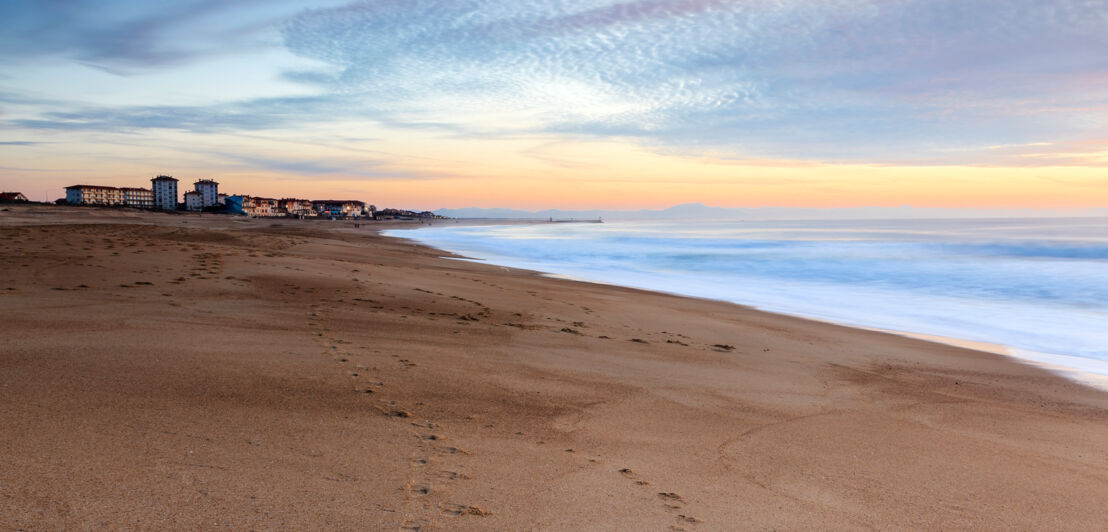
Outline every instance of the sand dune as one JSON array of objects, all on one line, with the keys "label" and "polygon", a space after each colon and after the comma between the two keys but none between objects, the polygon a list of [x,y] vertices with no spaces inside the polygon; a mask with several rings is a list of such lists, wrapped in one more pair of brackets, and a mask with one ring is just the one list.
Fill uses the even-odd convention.
[{"label": "sand dune", "polygon": [[682,530],[875,528],[890,529],[1102,529],[1108,518],[1108,396],[997,355],[749,310],[734,305],[542,277],[528,272],[440,258],[440,253],[338,222],[293,222],[71,208],[13,207],[0,213],[3,252],[0,256],[0,529],[202,528],[265,529]]}]

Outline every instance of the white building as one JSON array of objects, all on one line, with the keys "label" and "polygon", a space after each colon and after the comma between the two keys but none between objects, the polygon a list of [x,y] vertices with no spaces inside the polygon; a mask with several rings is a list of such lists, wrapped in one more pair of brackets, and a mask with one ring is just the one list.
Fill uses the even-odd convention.
[{"label": "white building", "polygon": [[66,203],[74,205],[90,205],[125,206],[141,208],[151,208],[153,204],[153,194],[151,190],[131,187],[119,187],[95,185],[73,185],[66,188]]},{"label": "white building", "polygon": [[178,197],[177,186],[178,180],[169,176],[162,175],[152,178],[153,202],[153,208],[163,210],[177,210]]},{"label": "white building", "polygon": [[123,204],[130,207],[149,209],[153,207],[153,202],[154,198],[152,190],[148,189],[129,187],[120,188],[123,198]]},{"label": "white building", "polygon": [[186,210],[195,212],[202,211],[204,207],[202,195],[200,192],[192,191],[184,193],[184,201]]},{"label": "white building", "polygon": [[195,182],[194,185],[195,192],[200,195],[201,205],[201,209],[219,204],[218,183],[210,179],[203,179]]},{"label": "white building", "polygon": [[89,185],[73,185],[66,188],[66,202],[73,205],[122,205],[124,201],[123,191],[116,187],[109,186]]}]

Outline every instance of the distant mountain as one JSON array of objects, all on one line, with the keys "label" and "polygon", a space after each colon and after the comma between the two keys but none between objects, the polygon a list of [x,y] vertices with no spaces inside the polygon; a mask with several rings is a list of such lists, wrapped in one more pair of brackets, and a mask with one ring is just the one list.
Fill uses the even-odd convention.
[{"label": "distant mountain", "polygon": [[1108,208],[1085,209],[1080,211],[1020,209],[971,209],[896,207],[862,207],[826,209],[816,208],[763,207],[753,208],[731,208],[707,206],[701,203],[687,203],[659,210],[563,210],[553,209],[534,211],[500,208],[481,208],[437,209],[435,214],[453,218],[510,219],[607,219],[611,220],[628,219],[685,219],[750,220],[873,219],[922,218],[982,218],[1108,216]]},{"label": "distant mountain", "polygon": [[619,211],[602,211],[598,210],[584,211],[549,210],[535,211],[529,211],[500,208],[471,208],[451,209],[443,208],[432,212],[439,215],[454,218],[514,219],[547,219],[551,218],[560,219],[576,218],[581,219],[595,219],[600,216]]},{"label": "distant mountain", "polygon": [[733,209],[706,206],[700,203],[691,203],[674,206],[663,210],[644,210],[632,211],[610,210],[565,210],[551,209],[539,211],[528,211],[498,208],[486,208],[440,209],[434,212],[441,215],[456,218],[532,219],[595,219],[599,218],[622,219],[729,217],[734,215]]}]

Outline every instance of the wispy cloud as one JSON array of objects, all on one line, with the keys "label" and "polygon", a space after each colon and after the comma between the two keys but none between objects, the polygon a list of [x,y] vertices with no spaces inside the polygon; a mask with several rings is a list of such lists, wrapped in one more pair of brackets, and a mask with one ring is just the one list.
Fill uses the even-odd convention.
[{"label": "wispy cloud", "polygon": [[375,177],[379,175],[371,170],[381,164],[377,161],[361,160],[356,162],[331,160],[325,161],[310,159],[300,159],[270,155],[248,155],[240,153],[221,152],[213,151],[208,154],[217,159],[239,164],[246,168],[258,171],[271,171],[281,174],[292,174],[299,178],[315,176],[340,175],[362,177]]},{"label": "wispy cloud", "polygon": [[[264,45],[258,38],[259,32],[269,31],[282,20],[311,4],[303,0],[238,0],[234,2],[210,0],[9,0],[0,4],[0,62],[15,62],[42,56],[62,56],[117,74],[128,74],[176,66],[214,56],[240,51],[243,47]],[[315,5],[338,4],[336,0],[323,0]]]},{"label": "wispy cloud", "polygon": [[[316,95],[188,105],[91,106],[85,103],[35,102],[33,96],[0,89],[0,102],[32,107],[35,111],[5,118],[9,127],[36,130],[132,132],[147,129],[177,129],[193,132],[258,131],[357,118],[394,128],[470,137],[555,136],[566,138],[621,138],[660,149],[727,153],[739,157],[853,162],[992,161],[999,150],[964,151],[965,147],[1033,144],[1087,138],[1108,126],[1104,103],[1108,98],[1108,0],[757,0],[742,2],[728,0],[394,0],[309,2],[305,0],[173,1],[14,0],[0,4],[0,64],[59,56],[126,75],[175,67],[250,46],[282,46],[291,54],[317,62],[321,68],[288,68],[280,78],[309,87]],[[212,79],[212,100],[217,100],[220,80]]]},{"label": "wispy cloud", "polygon": [[[78,107],[64,111],[48,111],[33,119],[13,119],[7,122],[14,127],[41,130],[94,131],[125,133],[151,129],[168,129],[202,133],[261,130],[283,128],[310,121],[323,120],[342,109],[342,99],[334,97],[295,97],[291,98],[265,98],[235,103],[201,106]],[[362,109],[363,114],[372,115],[372,109]]]},{"label": "wispy cloud", "polygon": [[[409,112],[475,128],[639,137],[663,144],[722,146],[763,154],[831,158],[895,157],[909,149],[932,152],[969,141],[1020,142],[1081,128],[1065,106],[1108,95],[1108,87],[1068,86],[1071,77],[1107,67],[1108,34],[1103,31],[1108,6],[1102,1],[927,1],[737,2],[703,0],[571,1],[544,2],[383,0],[301,13],[282,27],[287,47],[295,53],[332,64],[342,70],[335,77],[310,79],[343,94],[359,94]],[[1058,116],[1019,117],[1004,109],[1032,105],[1062,111]]]},{"label": "wispy cloud", "polygon": [[125,68],[176,64],[203,53],[200,49],[164,38],[173,27],[213,12],[222,3],[214,0],[190,1],[143,5],[137,2],[119,2],[112,5],[86,0],[64,1],[14,0],[0,4],[0,14],[5,30],[0,41],[9,51],[7,55],[70,54],[78,60],[117,71]]}]

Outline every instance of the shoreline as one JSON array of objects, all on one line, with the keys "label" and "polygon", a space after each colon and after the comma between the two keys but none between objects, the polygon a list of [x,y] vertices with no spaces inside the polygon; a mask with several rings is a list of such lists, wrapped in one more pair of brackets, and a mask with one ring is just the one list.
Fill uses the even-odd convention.
[{"label": "shoreline", "polygon": [[636,289],[662,294],[730,303],[740,307],[781,316],[787,316],[861,330],[880,332],[1004,356],[1023,364],[1043,369],[1068,380],[1103,391],[1108,392],[1108,361],[1079,356],[1035,351],[985,340],[974,340],[930,333],[871,326],[847,321],[772,309],[728,299],[705,297],[653,288],[636,286],[587,278],[572,274],[536,270],[490,261],[490,259],[460,255],[456,252],[439,248],[416,239],[386,233],[390,231],[405,231],[422,229],[422,227],[399,227],[378,229],[379,234],[386,237],[402,239],[412,244],[427,247],[448,255],[454,255],[453,259],[529,271],[550,278]]},{"label": "shoreline", "polygon": [[16,210],[0,213],[0,231],[10,246],[1,258],[0,306],[8,317],[0,327],[9,345],[0,355],[0,528],[163,528],[586,529],[711,530],[740,528],[1091,529],[1108,519],[1102,500],[1108,493],[1108,395],[998,355],[751,309],[730,303],[544,277],[540,273],[443,258],[437,249],[337,224],[107,213],[30,215]]}]

